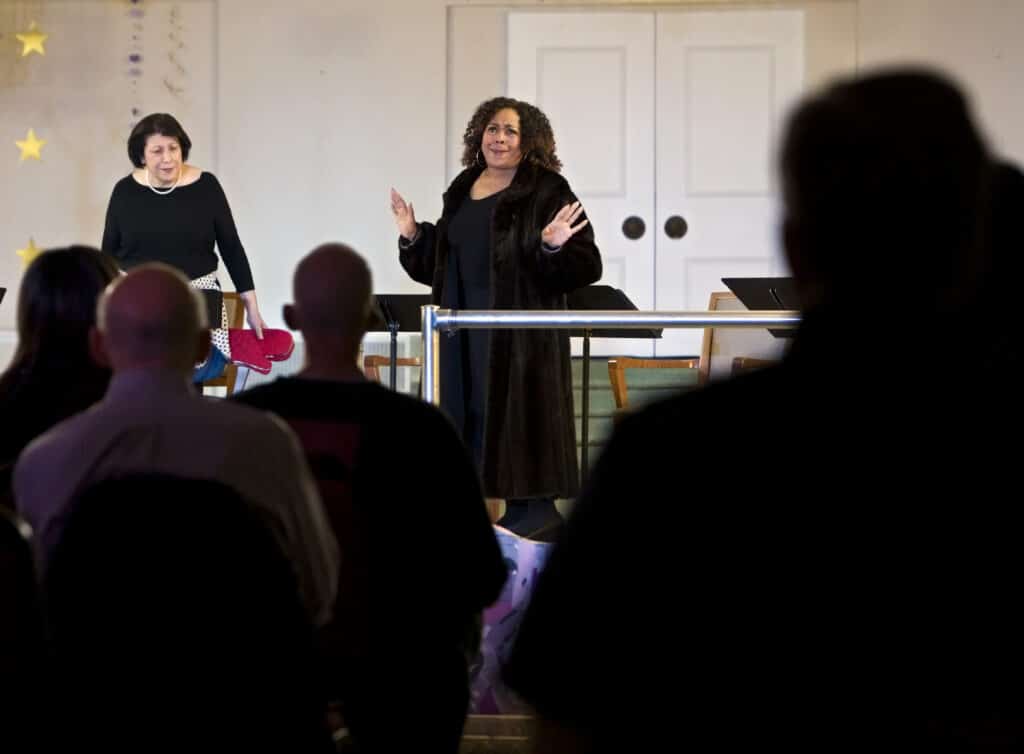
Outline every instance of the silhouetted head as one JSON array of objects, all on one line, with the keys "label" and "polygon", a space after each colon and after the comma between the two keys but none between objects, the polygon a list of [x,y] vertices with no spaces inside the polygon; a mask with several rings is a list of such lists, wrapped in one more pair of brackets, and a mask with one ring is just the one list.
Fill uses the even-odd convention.
[{"label": "silhouetted head", "polygon": [[206,358],[209,348],[209,332],[207,328],[205,304],[198,293],[180,272],[164,264],[151,263],[136,267],[109,287],[100,300],[94,337],[94,352],[109,363],[115,372],[139,368],[159,368],[190,374],[195,363]]},{"label": "silhouetted head", "polygon": [[791,114],[781,148],[781,173],[785,204],[784,242],[806,310],[844,311],[900,303],[928,313],[955,314],[974,301],[986,263],[985,219],[988,213],[989,157],[965,99],[955,84],[933,71],[908,69],[877,72],[863,77],[841,80],[807,99]]},{"label": "silhouetted head", "polygon": [[319,246],[299,262],[293,278],[294,303],[285,307],[284,317],[289,327],[301,331],[307,346],[307,357],[312,361],[329,354],[333,357],[355,361],[360,343],[370,321],[372,302],[372,275],[366,261],[349,246],[339,243],[328,243]]},{"label": "silhouetted head", "polygon": [[91,365],[88,334],[95,321],[97,301],[105,287],[118,276],[118,269],[110,257],[91,247],[72,246],[44,251],[29,266],[22,279],[17,306],[18,347],[11,366],[31,369],[36,365],[59,362],[69,364]]}]

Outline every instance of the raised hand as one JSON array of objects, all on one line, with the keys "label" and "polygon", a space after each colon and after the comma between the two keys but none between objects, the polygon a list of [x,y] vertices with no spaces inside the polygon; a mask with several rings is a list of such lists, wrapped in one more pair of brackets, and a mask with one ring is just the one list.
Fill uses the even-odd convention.
[{"label": "raised hand", "polygon": [[583,212],[580,200],[564,206],[542,232],[542,240],[548,247],[560,247],[565,243],[576,233],[588,224],[589,220],[585,219],[577,225],[573,225]]},{"label": "raised hand", "polygon": [[395,220],[398,231],[403,237],[410,241],[415,238],[417,231],[417,224],[412,203],[406,202],[402,196],[392,187],[390,194],[391,200],[391,207]]}]

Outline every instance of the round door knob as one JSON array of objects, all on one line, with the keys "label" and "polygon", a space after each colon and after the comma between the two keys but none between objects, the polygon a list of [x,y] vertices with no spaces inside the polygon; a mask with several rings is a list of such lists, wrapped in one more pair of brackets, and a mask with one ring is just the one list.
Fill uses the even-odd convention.
[{"label": "round door knob", "polygon": [[623,221],[622,228],[623,233],[629,240],[636,240],[640,238],[644,235],[646,228],[644,221],[639,216],[630,216]]},{"label": "round door knob", "polygon": [[686,235],[688,231],[688,225],[685,219],[678,215],[673,215],[666,220],[664,228],[667,236],[672,239],[679,239]]}]

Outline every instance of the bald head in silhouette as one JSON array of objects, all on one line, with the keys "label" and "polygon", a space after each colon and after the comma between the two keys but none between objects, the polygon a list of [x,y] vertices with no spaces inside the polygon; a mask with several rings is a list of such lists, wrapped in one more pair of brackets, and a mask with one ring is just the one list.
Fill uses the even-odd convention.
[{"label": "bald head in silhouette", "polygon": [[167,265],[152,263],[137,267],[111,284],[102,296],[98,305],[97,324],[92,334],[93,351],[96,358],[118,372],[136,369],[161,369],[189,375],[197,362],[204,360],[209,352],[210,337],[203,302],[184,276]]},{"label": "bald head in silhouette", "polygon": [[363,379],[357,364],[359,347],[368,325],[372,304],[372,276],[366,261],[350,247],[339,243],[329,243],[317,247],[298,264],[293,281],[294,303],[284,307],[284,318],[289,327],[302,332],[305,343],[307,363],[300,375],[320,379]]}]

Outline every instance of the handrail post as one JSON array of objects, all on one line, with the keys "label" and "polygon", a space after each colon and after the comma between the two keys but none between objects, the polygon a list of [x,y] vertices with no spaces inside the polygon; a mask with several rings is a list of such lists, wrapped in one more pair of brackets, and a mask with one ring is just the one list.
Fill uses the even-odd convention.
[{"label": "handrail post", "polygon": [[421,306],[421,329],[423,348],[423,354],[421,380],[421,388],[423,399],[436,405],[440,405],[439,362],[439,348],[440,336],[437,326],[437,317],[439,309],[437,305]]},{"label": "handrail post", "polygon": [[590,343],[591,329],[585,329],[583,340],[583,356],[581,384],[582,409],[581,436],[581,483],[585,484],[588,478],[589,466],[589,420],[590,364]]}]

